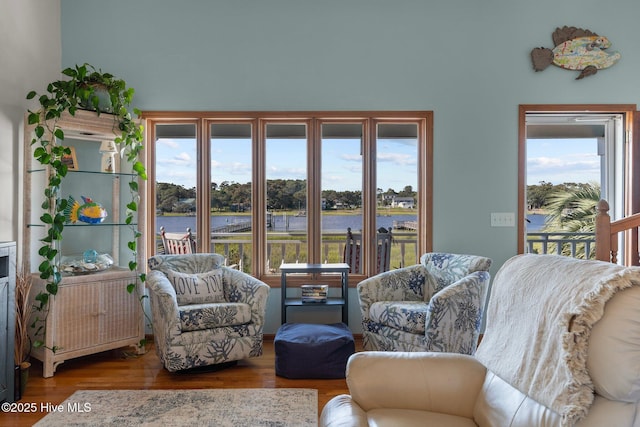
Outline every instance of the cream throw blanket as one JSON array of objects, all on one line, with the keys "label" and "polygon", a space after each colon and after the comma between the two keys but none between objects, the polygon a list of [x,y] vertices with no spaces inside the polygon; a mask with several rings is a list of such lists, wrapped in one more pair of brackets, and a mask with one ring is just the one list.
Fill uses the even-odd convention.
[{"label": "cream throw blanket", "polygon": [[475,355],[488,369],[529,397],[561,414],[564,426],[571,426],[586,415],[593,400],[593,385],[586,367],[587,350],[592,326],[602,317],[605,303],[618,291],[634,285],[640,285],[640,269],[636,267],[627,268],[606,262],[579,260],[563,256],[530,254],[516,256],[507,261],[498,272],[493,282],[487,315],[486,332]]}]

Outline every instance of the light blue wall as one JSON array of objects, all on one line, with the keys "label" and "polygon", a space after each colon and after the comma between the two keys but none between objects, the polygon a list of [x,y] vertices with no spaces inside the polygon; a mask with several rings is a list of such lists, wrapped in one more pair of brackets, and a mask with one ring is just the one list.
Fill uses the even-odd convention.
[{"label": "light blue wall", "polygon": [[[561,0],[440,0],[180,0],[62,0],[62,65],[87,62],[118,75],[136,89],[136,105],[144,110],[434,110],[434,250],[482,254],[494,258],[493,272],[516,251],[516,228],[490,228],[490,212],[517,212],[517,116],[519,104],[552,103],[615,103],[636,104],[640,102],[640,32],[637,28],[640,6],[638,0]],[[532,70],[529,54],[533,47],[552,47],[551,32],[560,25],[580,26],[607,36],[623,57],[617,65],[578,82],[575,73],[553,67],[537,74]]]},{"label": "light blue wall", "polygon": [[25,97],[29,90],[44,87],[46,83],[58,78],[61,59],[60,30],[60,0],[54,0],[43,2],[39,0],[0,0],[0,153],[0,199],[3,203],[0,212],[0,241],[17,241],[18,270],[21,266],[22,242],[22,231],[21,222],[24,191],[23,184],[23,117],[28,108],[36,108],[36,104],[27,101]]}]

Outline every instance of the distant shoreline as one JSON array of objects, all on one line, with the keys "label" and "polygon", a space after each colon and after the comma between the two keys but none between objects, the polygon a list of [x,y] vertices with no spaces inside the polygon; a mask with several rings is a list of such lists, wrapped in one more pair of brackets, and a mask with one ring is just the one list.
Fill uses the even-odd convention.
[{"label": "distant shoreline", "polygon": [[[386,216],[391,215],[407,215],[416,213],[416,209],[398,208],[384,208],[378,210],[378,214]],[[361,213],[361,209],[343,209],[337,210],[333,209],[321,210],[323,215],[340,216],[347,216],[356,215]],[[209,216],[251,216],[252,212],[250,211],[241,212],[223,211],[212,211]],[[297,210],[278,210],[274,211],[268,211],[273,214],[281,216],[285,214],[288,216],[294,216],[299,215],[301,211]],[[157,216],[174,217],[192,216],[195,215],[185,212],[169,212],[167,213],[158,213]]]}]

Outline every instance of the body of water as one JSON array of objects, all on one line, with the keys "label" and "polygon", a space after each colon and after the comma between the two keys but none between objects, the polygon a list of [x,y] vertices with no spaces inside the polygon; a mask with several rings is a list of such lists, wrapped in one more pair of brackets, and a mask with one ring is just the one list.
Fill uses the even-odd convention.
[{"label": "body of water", "polygon": [[546,218],[546,215],[536,214],[531,214],[526,216],[529,221],[526,225],[527,232],[539,232],[544,226]]},{"label": "body of water", "polygon": [[[323,232],[345,232],[349,226],[354,232],[362,229],[362,217],[358,215],[325,215],[322,219]],[[185,232],[188,227],[195,233],[196,229],[196,216],[156,216],[156,231],[160,233],[160,227],[164,225],[166,232]],[[306,227],[306,216],[280,215],[272,216],[272,226],[271,231],[304,231]],[[250,216],[233,215],[211,216],[211,229],[235,223],[250,221]],[[381,227],[392,229],[393,221],[417,221],[416,214],[377,216],[377,228]],[[540,232],[547,216],[539,214],[527,215],[528,222],[527,227],[527,232]]]},{"label": "body of water", "polygon": [[[350,227],[354,233],[362,229],[362,217],[359,215],[326,215],[322,217],[322,227],[324,232],[345,232]],[[196,216],[156,216],[156,232],[160,233],[160,227],[164,226],[166,232],[185,232],[188,227],[195,233],[196,229]],[[293,232],[306,230],[307,224],[307,218],[303,216],[284,215],[279,214],[272,216],[272,226],[271,231]],[[249,221],[251,217],[244,215],[211,216],[211,228],[213,229],[224,226]],[[377,228],[383,227],[391,230],[394,221],[417,221],[417,214],[407,214],[405,215],[400,215],[378,216],[376,224]]]}]

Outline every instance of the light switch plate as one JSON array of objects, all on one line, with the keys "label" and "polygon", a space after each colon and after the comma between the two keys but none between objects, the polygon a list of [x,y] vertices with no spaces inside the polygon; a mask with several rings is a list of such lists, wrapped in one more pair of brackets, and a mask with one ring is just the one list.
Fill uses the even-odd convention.
[{"label": "light switch plate", "polygon": [[491,215],[491,227],[515,227],[515,214],[512,212],[492,212]]}]

